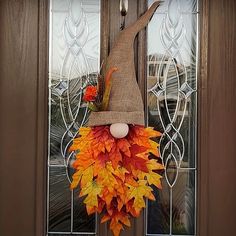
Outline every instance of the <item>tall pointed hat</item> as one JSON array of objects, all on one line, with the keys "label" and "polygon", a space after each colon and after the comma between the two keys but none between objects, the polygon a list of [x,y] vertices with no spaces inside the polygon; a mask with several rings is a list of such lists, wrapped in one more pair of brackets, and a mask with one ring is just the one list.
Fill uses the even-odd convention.
[{"label": "tall pointed hat", "polygon": [[88,126],[94,126],[105,125],[117,123],[123,123],[139,125],[144,125],[144,110],[143,103],[140,90],[137,83],[136,78],[134,59],[134,53],[133,46],[135,37],[139,31],[145,27],[154,13],[160,2],[154,2],[150,8],[134,23],[122,31],[120,33],[108,57],[106,67],[108,71],[110,67],[111,68],[115,67],[119,69],[112,74],[112,85],[109,102],[108,110],[106,111],[92,112],[89,119]]}]

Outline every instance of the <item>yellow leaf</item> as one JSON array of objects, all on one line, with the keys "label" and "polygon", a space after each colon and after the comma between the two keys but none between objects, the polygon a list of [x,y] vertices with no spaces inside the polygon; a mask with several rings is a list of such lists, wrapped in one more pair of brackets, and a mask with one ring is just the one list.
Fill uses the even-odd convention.
[{"label": "yellow leaf", "polygon": [[86,136],[91,132],[91,128],[89,127],[81,127],[79,130],[79,134],[82,136]]},{"label": "yellow leaf", "polygon": [[151,127],[147,127],[146,129],[145,127],[145,130],[149,138],[158,137],[162,136],[161,135],[161,133],[160,132],[155,130]]},{"label": "yellow leaf", "polygon": [[82,187],[87,186],[85,185],[93,180],[93,167],[92,165],[90,166],[86,169],[83,171],[83,174],[81,180],[81,187],[84,188]]},{"label": "yellow leaf", "polygon": [[162,178],[161,175],[158,174],[152,171],[148,172],[150,173],[145,173],[145,174],[147,178],[147,180],[150,186],[151,184],[155,185],[157,188],[161,189],[162,188],[161,184],[161,180],[160,179]]},{"label": "yellow leaf", "polygon": [[103,188],[94,181],[90,181],[92,182],[88,182],[85,187],[81,189],[80,196],[84,196],[87,195],[87,196],[84,201],[85,204],[90,207],[98,207],[98,195],[101,193],[102,189]]},{"label": "yellow leaf", "polygon": [[147,181],[145,180],[139,180],[138,183],[139,185],[136,187],[129,185],[129,189],[128,200],[132,200],[130,199],[134,198],[134,203],[133,205],[136,211],[139,211],[140,209],[145,207],[145,204],[144,197],[151,198],[153,198],[152,189],[152,188],[146,185],[147,183]]},{"label": "yellow leaf", "polygon": [[87,151],[85,150],[89,149],[90,145],[91,142],[88,140],[84,138],[76,138],[78,139],[74,139],[73,143],[69,150],[70,151],[78,151],[79,149],[80,153],[82,151]]},{"label": "yellow leaf", "polygon": [[130,173],[123,167],[118,166],[115,170],[113,167],[110,163],[107,163],[107,167],[106,168],[110,171],[116,176],[122,180],[124,183],[125,178],[125,174],[128,173]]},{"label": "yellow leaf", "polygon": [[164,169],[164,166],[156,161],[157,160],[152,159],[148,161],[147,164],[147,168],[150,170],[160,170]]},{"label": "yellow leaf", "polygon": [[107,187],[110,192],[112,192],[114,188],[114,187],[117,183],[115,176],[113,175],[111,169],[110,170],[111,166],[110,168],[111,163],[108,163],[105,168],[102,169],[98,174],[97,181],[100,185],[105,186]]},{"label": "yellow leaf", "polygon": [[152,148],[148,149],[149,152],[158,157],[159,155],[158,149],[156,148],[160,145],[158,143],[152,140],[149,140],[149,143],[151,147]]},{"label": "yellow leaf", "polygon": [[79,170],[73,174],[72,178],[73,180],[70,186],[71,189],[73,189],[77,187],[80,181],[83,174],[83,170],[81,169]]}]

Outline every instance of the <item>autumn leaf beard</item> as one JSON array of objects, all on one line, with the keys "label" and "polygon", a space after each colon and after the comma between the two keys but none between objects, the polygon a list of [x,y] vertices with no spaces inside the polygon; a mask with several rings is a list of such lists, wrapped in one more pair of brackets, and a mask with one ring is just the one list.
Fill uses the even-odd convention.
[{"label": "autumn leaf beard", "polygon": [[158,149],[158,143],[150,139],[161,136],[160,132],[156,131],[151,128],[144,128],[143,126],[129,125],[129,133],[125,138],[115,139],[110,133],[109,126],[83,127],[79,129],[79,137],[74,139],[72,146],[70,147],[70,151],[75,151],[76,155],[76,159],[73,165],[75,171],[71,185],[71,189],[76,188],[79,184],[80,188],[80,197],[85,196],[84,202],[86,205],[87,213],[90,214],[97,212],[102,214],[101,223],[110,221],[110,228],[113,232],[114,236],[119,236],[120,232],[124,225],[130,226],[130,216],[138,217],[141,211],[145,206],[145,198],[155,200],[151,185],[161,189],[161,176],[156,172],[164,168],[158,161],[159,154]]}]

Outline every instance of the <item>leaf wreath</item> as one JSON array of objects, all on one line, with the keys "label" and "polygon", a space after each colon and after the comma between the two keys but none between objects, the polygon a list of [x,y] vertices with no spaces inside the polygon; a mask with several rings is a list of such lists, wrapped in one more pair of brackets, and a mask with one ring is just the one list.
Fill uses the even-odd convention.
[{"label": "leaf wreath", "polygon": [[[85,196],[84,202],[89,215],[96,212],[104,214],[101,222],[110,221],[110,228],[113,232],[114,236],[119,236],[120,232],[124,226],[130,226],[130,216],[138,217],[141,211],[145,206],[145,198],[156,200],[152,192],[152,185],[161,188],[161,175],[157,172],[163,169],[163,165],[158,162],[159,153],[158,150],[158,143],[150,139],[158,137],[162,134],[150,128],[145,128],[141,126],[132,126],[131,124],[129,133],[127,137],[120,139],[115,139],[110,133],[109,126],[102,126],[87,128],[82,127],[79,131],[80,136],[74,140],[73,144],[69,149],[76,152],[76,159],[73,165],[76,171],[73,176],[73,180],[70,187],[73,189],[80,185],[80,197]],[[150,159],[150,152],[155,158]]]}]

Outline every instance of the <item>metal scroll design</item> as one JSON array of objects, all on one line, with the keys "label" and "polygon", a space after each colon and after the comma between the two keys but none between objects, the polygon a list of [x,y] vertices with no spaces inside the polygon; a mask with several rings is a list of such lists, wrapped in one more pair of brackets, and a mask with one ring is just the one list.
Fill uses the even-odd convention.
[{"label": "metal scroll design", "polygon": [[[69,6],[68,15],[65,19],[63,29],[63,35],[66,48],[65,54],[64,54],[59,76],[59,82],[55,83],[51,88],[52,94],[56,96],[59,99],[60,111],[65,130],[61,138],[61,143],[60,147],[62,156],[64,159],[64,165],[68,166],[74,153],[69,153],[68,149],[78,132],[79,127],[86,123],[88,116],[88,110],[86,105],[82,101],[83,89],[96,78],[96,71],[94,72],[90,64],[90,60],[97,60],[97,58],[91,58],[91,56],[86,54],[85,49],[89,39],[89,28],[86,15],[84,11],[82,1],[77,1],[69,0]],[[77,12],[72,10],[77,8]]]},{"label": "metal scroll design", "polygon": [[[197,62],[197,30],[198,0],[166,0],[157,10],[150,25],[148,36],[150,37],[149,43],[148,68],[148,87],[149,123],[154,124],[158,130],[162,130],[162,135],[159,141],[160,145],[159,149],[162,162],[164,167],[163,190],[156,192],[156,196],[159,201],[155,204],[150,202],[147,211],[146,235],[191,235],[195,233],[196,217],[195,203],[196,197],[196,167],[195,144],[196,104]],[[159,32],[155,29],[160,28]],[[153,44],[158,44],[154,47],[153,48]]]},{"label": "metal scroll design", "polygon": [[71,167],[74,157],[74,153],[69,151],[69,147],[76,136],[80,127],[86,124],[89,114],[87,104],[82,101],[83,91],[88,84],[92,84],[96,82],[97,75],[99,68],[99,29],[93,29],[99,25],[99,10],[100,1],[89,1],[77,0],[59,1],[51,0],[50,40],[50,44],[49,87],[49,148],[48,171],[47,220],[48,235],[73,233],[74,234],[92,235],[96,234],[96,221],[94,217],[87,216],[81,200],[77,200],[78,190],[70,191],[69,187],[73,170]]},{"label": "metal scroll design", "polygon": [[[182,55],[181,49],[183,45],[189,45],[188,39],[186,36],[186,28],[182,16],[181,7],[178,0],[176,9],[176,1],[170,0],[168,4],[168,10],[162,22],[161,27],[160,37],[162,45],[165,51],[165,54],[155,58],[152,57],[149,61],[149,65],[154,61],[159,63],[155,70],[156,78],[156,83],[150,88],[148,92],[151,93],[157,97],[157,108],[161,124],[163,129],[163,133],[160,140],[160,155],[165,167],[165,176],[168,184],[171,188],[175,185],[185,152],[185,143],[180,131],[182,127],[185,116],[188,111],[187,107],[191,94],[197,90],[194,87],[195,82],[191,75],[189,66],[186,66],[186,62]],[[170,168],[175,170],[175,175],[170,178],[168,171]],[[173,8],[175,9],[174,16],[172,18],[173,13]]]},{"label": "metal scroll design", "polygon": [[[154,205],[149,204],[152,208],[148,209],[147,235],[170,235],[177,234],[190,235],[194,233],[196,216],[194,201],[196,192],[195,190],[196,184],[194,174],[196,169],[195,162],[195,146],[190,146],[195,144],[196,98],[197,66],[197,14],[198,0],[166,0],[157,10],[153,18],[155,18],[152,25],[150,39],[151,44],[156,43],[153,36],[155,32],[155,40],[158,40],[158,47],[149,46],[150,50],[148,57],[148,101],[150,113],[149,122],[155,124],[156,128],[162,130],[162,135],[159,141],[160,145],[159,150],[164,169],[163,191],[156,193],[159,200],[159,204]],[[155,23],[160,32],[154,31],[153,23]]]}]

